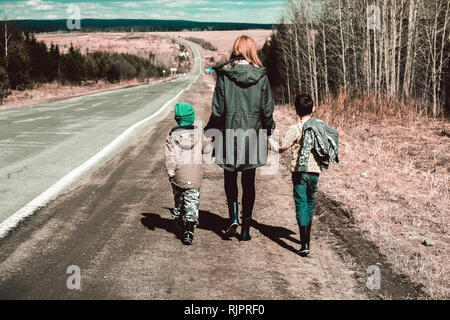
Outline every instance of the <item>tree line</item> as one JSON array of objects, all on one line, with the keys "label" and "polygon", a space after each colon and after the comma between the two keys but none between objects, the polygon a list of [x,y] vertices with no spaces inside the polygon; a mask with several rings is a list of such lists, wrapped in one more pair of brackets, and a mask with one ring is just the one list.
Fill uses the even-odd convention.
[{"label": "tree line", "polygon": [[93,52],[84,54],[72,44],[66,53],[62,53],[57,45],[52,44],[48,47],[44,42],[37,41],[34,34],[21,32],[15,24],[9,24],[5,22],[1,27],[0,38],[2,53],[0,61],[0,102],[14,90],[23,90],[30,89],[41,84],[57,81],[63,85],[68,84],[78,85],[85,81],[91,81],[105,80],[112,83],[130,79],[138,78],[142,81],[148,78],[163,75],[164,66],[156,64],[155,55],[151,53],[148,59],[124,53]]},{"label": "tree line", "polygon": [[283,14],[269,41],[265,43],[261,53],[277,97],[284,102],[290,103],[297,92],[309,92],[317,101],[328,94],[343,91],[351,93],[369,93],[378,96],[386,96],[402,99],[418,99],[428,102],[422,107],[424,112],[435,117],[443,114],[450,103],[450,71],[449,64],[450,56],[449,29],[450,0],[287,0]]},{"label": "tree line", "polygon": [[[272,24],[250,23],[214,22],[201,22],[181,20],[123,19],[81,19],[81,26],[84,33],[89,32],[148,32],[179,31],[188,30],[192,31],[233,30],[266,29],[272,29]],[[22,30],[32,32],[52,32],[56,31],[61,32],[67,31],[66,19],[58,20],[17,20],[16,23]]]}]

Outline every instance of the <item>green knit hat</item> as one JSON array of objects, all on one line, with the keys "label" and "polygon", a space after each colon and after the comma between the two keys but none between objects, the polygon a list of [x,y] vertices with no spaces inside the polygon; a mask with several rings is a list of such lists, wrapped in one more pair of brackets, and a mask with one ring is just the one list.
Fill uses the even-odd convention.
[{"label": "green knit hat", "polygon": [[180,102],[175,105],[174,111],[175,115],[175,119],[180,126],[188,126],[193,124],[195,120],[195,113],[194,109],[192,105],[186,102]]}]

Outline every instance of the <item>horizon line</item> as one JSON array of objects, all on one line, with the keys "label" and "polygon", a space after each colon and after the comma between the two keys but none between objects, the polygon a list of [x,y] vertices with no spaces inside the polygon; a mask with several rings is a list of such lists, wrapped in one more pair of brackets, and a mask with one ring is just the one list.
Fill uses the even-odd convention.
[{"label": "horizon line", "polygon": [[[80,21],[87,20],[103,20],[107,21],[122,20],[146,21],[180,21],[184,22],[205,23],[212,23],[210,24],[216,23],[237,24],[260,25],[276,25],[279,23],[269,23],[247,22],[239,22],[217,21],[200,21],[196,20],[176,19],[147,19],[125,18],[81,18]],[[63,18],[57,19],[16,19],[0,20],[0,22],[11,21],[66,21],[68,20]]]}]

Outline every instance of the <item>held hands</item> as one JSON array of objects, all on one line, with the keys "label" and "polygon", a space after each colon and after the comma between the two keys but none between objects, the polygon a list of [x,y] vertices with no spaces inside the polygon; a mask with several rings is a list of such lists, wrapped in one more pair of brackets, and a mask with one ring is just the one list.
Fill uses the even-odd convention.
[{"label": "held hands", "polygon": [[169,176],[169,180],[173,178],[175,175],[175,171],[171,169],[168,169],[167,172]]},{"label": "held hands", "polygon": [[278,152],[279,148],[278,147],[278,143],[274,141],[272,137],[269,137],[268,140],[268,147],[269,151],[273,151]]}]

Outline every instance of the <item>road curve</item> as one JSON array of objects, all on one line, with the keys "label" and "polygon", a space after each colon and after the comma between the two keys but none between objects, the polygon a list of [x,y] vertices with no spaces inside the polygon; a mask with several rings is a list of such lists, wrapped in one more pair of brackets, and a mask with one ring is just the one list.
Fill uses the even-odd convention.
[{"label": "road curve", "polygon": [[[195,45],[182,39],[175,39],[188,45],[194,53],[195,64],[193,72],[185,76],[170,81],[105,92],[43,104],[0,111],[0,238],[24,216],[28,215],[57,194],[77,186],[80,175],[95,169],[127,146],[141,129],[140,122],[147,118],[146,124],[154,124],[168,113],[160,109],[196,81],[201,72],[201,53]],[[126,130],[134,125],[133,130]]]}]

